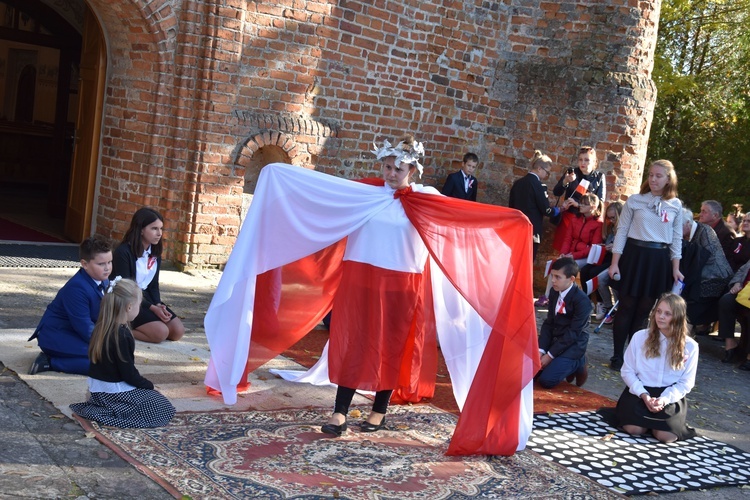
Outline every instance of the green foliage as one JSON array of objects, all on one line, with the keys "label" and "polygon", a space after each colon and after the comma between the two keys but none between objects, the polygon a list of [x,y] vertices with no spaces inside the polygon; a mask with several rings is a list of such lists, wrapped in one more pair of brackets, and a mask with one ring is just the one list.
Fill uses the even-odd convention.
[{"label": "green foliage", "polygon": [[720,201],[728,212],[732,204],[741,203],[750,211],[750,40],[750,0],[718,1],[684,0],[665,0],[662,5],[653,76],[658,92],[648,151],[648,161],[664,158],[672,160],[678,172],[680,198],[696,212],[702,200],[713,199]]}]

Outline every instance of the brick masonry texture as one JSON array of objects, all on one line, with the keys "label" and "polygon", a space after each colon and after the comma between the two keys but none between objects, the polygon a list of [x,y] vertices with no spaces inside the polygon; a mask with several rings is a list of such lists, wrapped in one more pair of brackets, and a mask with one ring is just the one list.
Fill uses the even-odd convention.
[{"label": "brick masonry texture", "polygon": [[168,232],[167,258],[185,266],[224,265],[240,226],[243,188],[257,180],[259,154],[272,150],[292,164],[350,178],[377,174],[370,152],[373,141],[394,140],[409,131],[427,146],[424,183],[441,187],[445,176],[459,167],[462,154],[471,150],[479,155],[480,202],[506,205],[511,183],[527,172],[528,160],[537,148],[550,155],[558,166],[553,178],[574,162],[579,145],[596,147],[601,168],[607,175],[609,200],[623,199],[640,185],[656,91],[651,76],[660,2],[627,0],[553,1],[361,1],[131,0],[87,0],[100,22],[108,45],[108,67],[96,225],[99,234],[122,235],[133,211],[143,204],[158,207],[165,215]]}]

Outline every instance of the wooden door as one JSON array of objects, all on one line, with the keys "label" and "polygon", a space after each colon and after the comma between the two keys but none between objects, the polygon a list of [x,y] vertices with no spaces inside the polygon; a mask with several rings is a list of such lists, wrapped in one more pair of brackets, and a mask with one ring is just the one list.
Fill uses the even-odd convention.
[{"label": "wooden door", "polygon": [[79,102],[76,124],[75,139],[65,222],[65,236],[72,241],[79,242],[91,235],[91,229],[94,205],[94,198],[100,145],[103,101],[106,77],[106,50],[101,30],[93,13],[87,7],[85,15],[80,67]]}]

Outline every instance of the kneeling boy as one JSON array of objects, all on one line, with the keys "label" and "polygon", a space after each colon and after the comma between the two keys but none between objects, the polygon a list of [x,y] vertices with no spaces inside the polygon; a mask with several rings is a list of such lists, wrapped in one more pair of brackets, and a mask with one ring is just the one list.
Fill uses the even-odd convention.
[{"label": "kneeling boy", "polygon": [[542,387],[552,388],[566,378],[570,383],[575,379],[576,385],[580,387],[584,384],[588,376],[585,354],[589,336],[587,329],[592,311],[592,306],[588,297],[575,283],[575,278],[579,271],[578,265],[573,259],[565,257],[557,260],[552,264],[550,272],[552,284],[552,289],[549,299],[549,309],[545,320],[542,325],[539,340],[540,359],[542,368],[535,378]]},{"label": "kneeling boy", "polygon": [[110,241],[96,236],[84,240],[79,247],[81,267],[75,275],[60,289],[55,298],[48,306],[35,332],[29,340],[38,339],[38,344],[42,351],[31,365],[29,375],[51,370],[61,372],[87,375],[89,367],[88,348],[91,335],[98,317],[102,297],[109,284],[108,277],[112,269],[112,254]]}]

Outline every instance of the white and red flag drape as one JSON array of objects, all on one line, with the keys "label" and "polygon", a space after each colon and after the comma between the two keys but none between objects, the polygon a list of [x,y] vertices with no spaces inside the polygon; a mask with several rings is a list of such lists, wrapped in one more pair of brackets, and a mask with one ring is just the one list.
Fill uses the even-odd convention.
[{"label": "white and red flag drape", "polygon": [[539,368],[539,360],[532,286],[532,229],[527,217],[515,210],[436,195],[416,184],[395,194],[381,186],[352,181],[285,164],[270,164],[262,170],[252,203],[204,320],[211,355],[205,381],[209,391],[220,392],[227,404],[236,404],[237,392],[248,388],[247,374],[285,350],[313,329],[330,309],[340,281],[346,237],[391,204],[399,203],[429,251],[423,290],[425,336],[422,361],[407,379],[418,383],[396,388],[395,397],[409,402],[432,396],[435,383],[436,335],[446,362],[461,414],[447,453],[453,455],[509,455],[524,448],[532,427],[532,381]]}]

